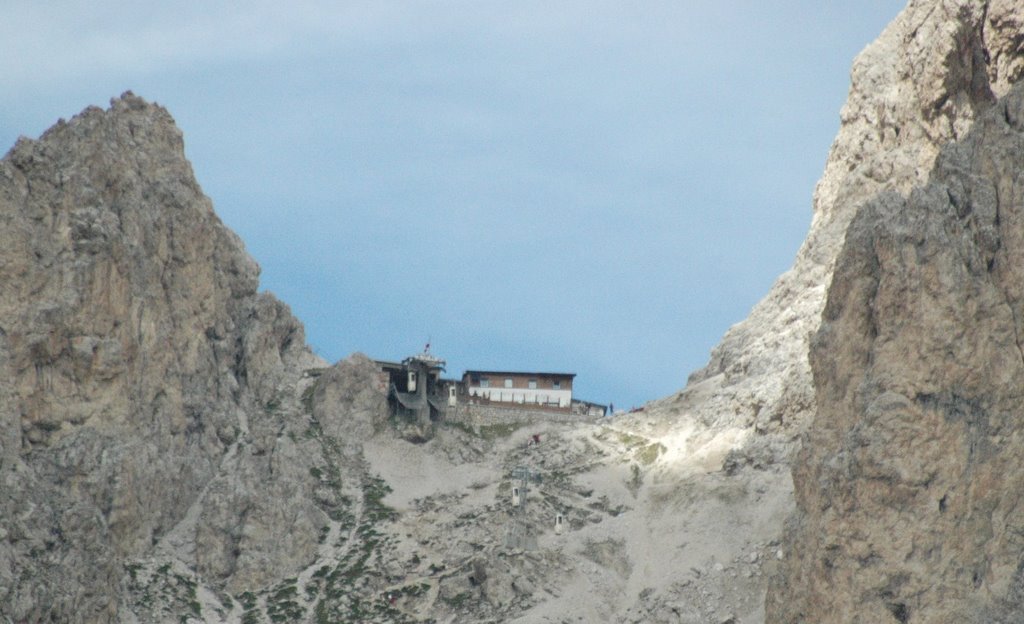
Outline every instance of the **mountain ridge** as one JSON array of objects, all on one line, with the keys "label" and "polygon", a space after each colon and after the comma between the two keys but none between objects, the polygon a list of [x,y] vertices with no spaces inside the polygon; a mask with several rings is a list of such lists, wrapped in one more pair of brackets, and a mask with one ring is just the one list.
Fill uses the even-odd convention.
[{"label": "mountain ridge", "polygon": [[[746,318],[727,333],[685,389],[612,421],[574,426],[529,422],[495,428],[480,423],[440,423],[420,445],[408,443],[375,382],[375,363],[358,354],[330,367],[307,346],[302,325],[279,300],[258,290],[259,268],[215,214],[185,158],[181,133],[165,109],[126,92],[105,110],[93,106],[34,140],[22,139],[0,160],[0,616],[10,621],[159,622],[168,621],[530,621],[796,622],[808,619],[921,621],[953,616],[943,596],[969,597],[978,614],[1012,619],[1015,541],[1005,537],[1014,523],[982,522],[983,511],[1012,516],[993,496],[1013,486],[1016,462],[1012,414],[1021,317],[1014,287],[1012,132],[1020,124],[1018,81],[1024,70],[1020,9],[1010,0],[914,0],[856,60],[841,125],[813,199],[814,219],[793,265]],[[939,582],[912,569],[893,581],[878,562],[894,569],[914,541],[939,549],[964,536],[982,540],[961,550],[974,563],[968,568],[943,567]],[[887,539],[873,517],[891,512],[898,521],[914,520],[923,532],[898,531],[890,549],[872,550],[848,538],[841,506],[866,532]],[[1010,354],[988,385],[965,372],[952,387],[944,347],[990,371],[986,354]],[[547,476],[519,515],[509,499],[516,467],[534,466]],[[943,448],[973,449],[959,465],[984,479],[932,470]],[[955,311],[965,306],[989,314],[983,325],[1001,340],[992,349],[971,347],[978,319]],[[917,434],[910,442],[940,435],[948,445],[923,444],[920,451],[898,435],[885,437],[889,421]],[[513,548],[502,536],[513,529],[532,532],[541,548]],[[922,287],[932,289],[934,311],[920,317],[909,296]],[[958,265],[957,279],[916,279]],[[862,593],[838,592],[822,579],[839,578]],[[884,488],[855,469],[874,468],[887,480]],[[865,284],[897,284],[881,296]],[[865,439],[880,455],[849,444]],[[899,509],[900,495],[922,508]],[[864,330],[880,321],[901,329]],[[555,516],[565,519],[566,531],[553,531]],[[925,484],[908,474],[937,474]],[[1011,468],[1000,482],[993,466]]]}]

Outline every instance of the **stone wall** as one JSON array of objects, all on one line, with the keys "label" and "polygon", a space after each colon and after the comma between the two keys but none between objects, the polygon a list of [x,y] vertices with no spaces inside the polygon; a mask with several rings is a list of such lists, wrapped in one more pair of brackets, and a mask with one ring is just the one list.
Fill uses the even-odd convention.
[{"label": "stone wall", "polygon": [[562,411],[529,409],[521,407],[508,407],[492,405],[481,405],[462,403],[455,406],[447,406],[442,416],[443,420],[473,425],[483,425],[534,422],[557,422],[561,423],[594,422],[599,418]]}]

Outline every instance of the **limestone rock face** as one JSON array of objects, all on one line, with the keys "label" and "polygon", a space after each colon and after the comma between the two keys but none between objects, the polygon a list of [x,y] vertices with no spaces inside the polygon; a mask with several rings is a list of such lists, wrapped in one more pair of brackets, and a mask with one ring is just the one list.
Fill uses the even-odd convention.
[{"label": "limestone rock face", "polygon": [[979,114],[990,107],[1020,76],[1024,62],[1020,37],[1021,7],[1014,0],[912,0],[905,9],[854,62],[848,99],[841,113],[841,125],[814,196],[812,225],[791,269],[782,275],[748,318],[731,328],[712,353],[707,367],[692,374],[686,389],[668,401],[713,426],[738,426],[757,431],[748,454],[765,456],[766,461],[786,461],[793,448],[794,435],[803,429],[813,415],[816,405],[808,353],[811,335],[818,329],[827,287],[848,226],[860,205],[888,191],[904,195],[925,181],[943,145],[964,137]]},{"label": "limestone rock face", "polygon": [[[0,163],[0,432],[0,617],[20,621],[111,621],[120,607],[118,594],[123,562],[161,543],[182,521],[225,461],[244,462],[252,454],[270,464],[280,430],[272,407],[281,393],[292,392],[302,367],[316,361],[304,344],[303,329],[283,304],[257,291],[258,267],[245,252],[239,239],[222,225],[197,184],[184,154],[182,136],[166,111],[127,92],[106,110],[91,107],[67,123],[62,121],[37,140],[21,139]],[[231,576],[233,562],[203,562],[209,553],[199,552],[199,564]],[[263,487],[264,469],[253,465],[250,487]],[[264,519],[278,537],[289,522]],[[317,514],[310,512],[304,522],[315,525]],[[247,435],[252,442],[243,449],[238,444]]]},{"label": "limestone rock face", "polygon": [[366,439],[387,425],[386,416],[388,412],[387,396],[378,377],[379,369],[366,355],[356,354],[323,371],[322,379],[317,385],[313,394],[312,414],[321,424],[326,434],[355,443]]},{"label": "limestone rock face", "polygon": [[[854,214],[838,257],[820,327],[809,349],[818,409],[793,468],[797,508],[783,544],[788,555],[767,594],[767,622],[1016,622],[1024,620],[1022,520],[1019,513],[1024,462],[1019,441],[1024,432],[1019,419],[1024,362],[1021,338],[1024,300],[1024,167],[1024,90],[1015,84],[1022,72],[1021,7],[1017,2],[915,2],[881,40],[898,30],[902,49],[944,60],[941,64],[908,66],[924,120],[938,120],[949,105],[973,112],[919,128],[949,140],[932,142],[936,155],[916,161],[916,176],[869,201],[845,207]],[[914,155],[895,147],[890,158],[898,162]]]},{"label": "limestone rock face", "polygon": [[[166,111],[129,94],[55,126],[37,141],[21,140],[0,163],[0,621],[118,622],[435,621],[684,621],[793,622],[1022,622],[1021,430],[1016,417],[1024,374],[1024,245],[1020,156],[1024,151],[1024,96],[1016,85],[1024,70],[1023,10],[1016,0],[913,0],[854,64],[849,100],[815,197],[812,228],[794,263],[745,321],[733,327],[683,391],[631,415],[592,425],[439,423],[435,438],[391,423],[374,362],[359,354],[330,368],[307,350],[301,324],[271,295],[258,292],[258,268],[204,198],[183,155],[182,137]],[[547,473],[522,514],[510,502],[513,469],[528,464]],[[538,537],[538,553],[516,547],[521,530]],[[793,510],[794,484],[797,511],[783,540],[781,520]]]},{"label": "limestone rock face", "polygon": [[[932,622],[909,598],[875,600],[876,611],[858,610],[862,598],[890,594],[908,596],[927,585],[924,579],[897,591],[898,578],[889,589],[880,581],[864,594],[843,592],[844,583],[861,582],[851,570],[825,575],[835,557],[877,557],[867,545],[858,550],[831,534],[860,535],[857,520],[846,521],[823,491],[842,483],[855,490],[882,487],[879,481],[842,476],[841,469],[852,471],[861,464],[837,452],[859,440],[867,444],[869,425],[850,414],[834,422],[838,391],[829,385],[827,367],[844,365],[837,357],[829,358],[847,340],[854,346],[875,339],[868,334],[813,342],[822,322],[828,288],[855,218],[862,228],[861,206],[897,206],[909,203],[932,178],[938,161],[952,162],[946,152],[951,144],[965,144],[977,120],[1000,110],[1024,70],[1024,43],[1020,36],[1024,7],[1014,0],[911,0],[901,14],[854,60],[849,97],[842,110],[840,128],[814,195],[812,225],[791,269],[781,276],[748,318],[730,329],[712,353],[707,367],[692,374],[684,391],[647,407],[649,430],[694,428],[731,445],[721,468],[742,480],[749,469],[773,471],[780,482],[789,478],[786,467],[793,464],[799,513],[782,552],[782,569],[768,595],[768,622],[837,621],[837,609],[849,607],[842,621],[883,622],[909,617]],[[934,354],[908,347],[891,364],[894,370]],[[889,524],[890,531],[904,530],[907,543],[914,540],[910,525],[925,521],[924,516]],[[921,330],[944,331],[926,325],[937,319],[930,315],[904,324],[923,323]],[[879,509],[867,506],[859,520],[868,523]],[[950,549],[935,540],[930,557]],[[824,507],[831,510],[830,521],[816,519]],[[989,227],[978,239],[995,241]],[[921,569],[932,565],[931,560],[915,560]],[[918,441],[933,439],[920,428]],[[795,453],[804,443],[809,447],[799,457]],[[900,455],[901,448],[877,452]],[[899,492],[888,492],[895,506]],[[842,543],[837,553],[827,549]]]},{"label": "limestone rock face", "polygon": [[1016,622],[1024,619],[1024,597],[1021,593],[1024,521],[1019,512],[1024,492],[1024,430],[1019,415],[1024,379],[1024,352],[1021,341],[1024,319],[1024,167],[1024,88],[1015,87],[978,121],[963,140],[949,145],[941,154],[930,181],[903,197],[892,194],[864,206],[852,224],[834,276],[822,326],[811,351],[820,410],[794,468],[799,512],[788,540],[792,552],[774,593],[770,622],[820,621],[824,617],[836,622]]}]

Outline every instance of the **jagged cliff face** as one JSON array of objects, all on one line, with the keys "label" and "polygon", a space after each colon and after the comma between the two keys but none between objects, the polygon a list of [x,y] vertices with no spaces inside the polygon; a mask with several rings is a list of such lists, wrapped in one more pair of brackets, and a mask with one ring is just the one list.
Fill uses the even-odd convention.
[{"label": "jagged cliff face", "polygon": [[[0,165],[0,620],[91,622],[237,621],[486,621],[771,622],[1020,622],[1024,525],[1017,519],[1022,470],[1017,412],[1024,374],[1023,192],[1019,173],[1024,107],[1017,83],[1024,70],[1024,9],[1011,0],[914,0],[856,61],[842,124],[815,196],[812,228],[793,265],[746,320],[731,329],[685,390],[627,418],[592,426],[442,426],[426,444],[410,445],[389,417],[373,363],[361,355],[327,368],[304,345],[302,328],[283,304],[257,290],[258,268],[213,213],[183,155],[181,136],[166,111],[130,94],[59,124],[37,141],[21,140]],[[542,546],[526,554],[502,542],[512,516],[510,473],[525,464],[547,474],[521,520]],[[557,514],[567,519],[563,535],[550,531]],[[794,508],[798,507],[783,542],[781,522]],[[544,445],[526,445],[540,431]]]},{"label": "jagged cliff face", "polygon": [[686,389],[668,402],[714,426],[738,426],[757,433],[744,452],[752,462],[788,461],[794,435],[808,424],[817,406],[808,355],[810,338],[819,326],[827,288],[848,227],[860,204],[888,191],[904,194],[925,181],[942,146],[967,134],[975,118],[1019,78],[1024,67],[1020,52],[1021,8],[1016,1],[913,0],[878,39],[858,56],[852,68],[850,94],[841,114],[841,125],[814,196],[812,225],[791,269],[783,274],[746,320],[732,327],[712,353],[708,366],[692,375]]},{"label": "jagged cliff face", "polygon": [[1023,518],[1020,514],[1024,482],[1020,409],[1024,381],[1022,261],[1024,257],[1024,91],[1018,86],[992,106],[963,139],[945,147],[928,182],[904,197],[892,193],[863,206],[851,226],[831,287],[823,324],[811,352],[821,408],[794,469],[800,512],[788,540],[793,552],[775,592],[772,622],[818,621],[826,614],[834,622],[1014,622],[1024,620]]},{"label": "jagged cliff face", "polygon": [[[821,324],[809,350],[818,408],[793,469],[797,509],[785,541],[790,554],[768,593],[768,622],[1017,622],[1024,619],[1020,494],[1024,472],[1019,415],[1024,368],[1022,347],[1024,226],[1021,155],[1024,151],[1024,93],[1017,85],[1024,59],[1021,34],[1024,9],[1018,2],[914,2],[874,47],[886,45],[904,57],[914,100],[922,106],[881,135],[876,168],[912,163],[915,174],[864,201],[850,204],[839,190],[837,205],[852,215],[831,282]],[[928,138],[928,152],[906,152],[898,141],[911,132]],[[856,164],[860,157],[853,151],[843,159]],[[906,102],[906,91],[892,93]]]},{"label": "jagged cliff face", "polygon": [[[664,486],[652,493],[644,482],[669,471],[660,442],[604,426],[451,424],[429,442],[390,419],[376,364],[360,354],[330,367],[308,352],[300,323],[272,295],[257,293],[257,266],[214,214],[184,158],[181,135],[165,110],[126,93],[106,110],[91,108],[33,141],[22,139],[0,163],[0,520],[0,622],[362,622],[578,620],[650,620],[650,613],[715,614],[726,588],[748,597],[728,603],[757,611],[756,590],[763,580],[749,553],[766,553],[772,531],[757,526],[765,512],[746,517],[734,496],[697,505],[692,488],[673,495]],[[690,534],[665,535],[676,520],[663,510],[671,503],[736,518],[725,527],[711,523],[702,536],[734,535],[741,526],[747,539],[728,550],[703,548],[687,556],[693,567],[713,570],[717,560],[744,560],[748,575],[738,582],[724,571],[656,593],[656,587],[682,580],[669,570]],[[510,472],[525,463],[546,473],[520,521],[544,546],[527,553],[504,542],[513,513]],[[566,517],[566,535],[556,540],[550,530],[558,513]],[[776,527],[786,508],[768,505]],[[543,434],[542,448],[525,442]]]},{"label": "jagged cliff face", "polygon": [[[167,539],[206,488],[212,487],[227,457],[247,467],[231,484],[234,500],[257,509],[278,503],[257,502],[256,491],[274,487],[271,466],[278,426],[269,407],[281,402],[279,394],[291,392],[301,369],[315,359],[306,350],[302,329],[282,303],[257,292],[258,269],[235,236],[223,227],[196,183],[184,155],[182,137],[167,112],[127,93],[106,111],[91,107],[68,123],[61,122],[37,141],[21,139],[0,163],[0,427],[0,479],[0,614],[17,621],[109,621],[119,609],[123,563]],[[203,548],[182,555],[202,570],[243,585],[263,578],[291,559],[307,554],[315,542],[289,550],[273,547],[293,522],[322,523],[320,510],[299,508],[287,522],[267,514],[250,521],[237,517],[244,504],[219,516],[209,508],[191,524]],[[266,562],[240,558],[237,541],[249,538],[266,542]],[[243,438],[252,445],[244,452],[238,449]]]},{"label": "jagged cliff face", "polygon": [[[841,125],[814,196],[812,226],[791,270],[784,273],[747,319],[730,329],[712,353],[708,366],[692,375],[684,391],[648,407],[648,418],[636,428],[654,433],[675,430],[689,431],[691,445],[711,437],[731,449],[722,460],[723,471],[741,482],[762,471],[777,492],[795,484],[797,496],[787,504],[800,506],[801,523],[814,516],[817,503],[807,493],[815,477],[805,469],[827,460],[831,447],[816,448],[818,437],[802,437],[809,427],[826,427],[831,407],[819,392],[832,396],[811,367],[810,346],[822,323],[827,291],[848,231],[861,206],[888,197],[905,198],[928,180],[944,147],[967,137],[975,122],[1007,94],[1024,69],[1021,47],[1022,7],[1015,1],[914,0],[854,62],[849,97],[841,113]],[[772,622],[831,621],[834,614],[827,609],[804,611],[794,605],[814,602],[814,592],[836,592],[840,584],[809,583],[811,565],[798,544],[818,539],[809,527],[780,545],[785,565],[769,595],[768,618]],[[746,505],[754,507],[761,503],[749,489]],[[802,443],[809,445],[803,456],[794,456]],[[799,593],[806,602],[788,601]],[[788,468],[796,464],[793,483]]]}]

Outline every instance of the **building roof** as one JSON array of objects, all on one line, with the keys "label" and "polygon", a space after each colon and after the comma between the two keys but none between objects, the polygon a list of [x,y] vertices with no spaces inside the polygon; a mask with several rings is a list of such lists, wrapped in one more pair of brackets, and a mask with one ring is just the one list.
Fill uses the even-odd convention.
[{"label": "building roof", "polygon": [[401,362],[382,360],[373,360],[377,365],[384,369],[402,370],[407,368],[416,362],[426,365],[431,368],[436,368],[444,370],[446,361],[426,353],[420,354],[406,358]]},{"label": "building roof", "polygon": [[418,362],[433,368],[445,369],[446,361],[426,352],[406,358],[403,362],[404,365],[410,365],[411,363]]},{"label": "building roof", "polygon": [[466,370],[463,376],[468,375],[488,375],[499,376],[504,375],[527,376],[532,375],[541,376],[574,378],[577,374],[573,373],[551,372],[533,371],[504,371],[482,370]]}]

